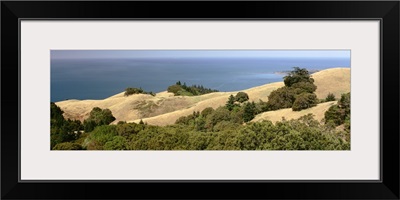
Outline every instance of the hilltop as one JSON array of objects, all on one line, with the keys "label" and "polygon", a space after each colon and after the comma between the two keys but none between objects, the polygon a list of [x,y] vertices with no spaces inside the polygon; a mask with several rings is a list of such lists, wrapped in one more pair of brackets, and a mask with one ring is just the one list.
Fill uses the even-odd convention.
[{"label": "hilltop", "polygon": [[[99,107],[103,109],[107,108],[111,110],[116,119],[113,123],[117,123],[118,121],[137,122],[141,119],[149,124],[158,125],[164,125],[173,124],[179,117],[191,114],[195,111],[201,111],[207,107],[211,107],[216,108],[224,105],[231,94],[235,95],[238,91],[232,92],[216,92],[199,96],[175,96],[171,93],[165,92],[158,93],[154,96],[147,94],[136,94],[125,97],[123,92],[102,100],[70,100],[55,102],[64,112],[64,117],[72,119],[84,120],[89,116],[89,112],[95,107]],[[316,94],[319,99],[325,98],[328,93],[333,93],[338,99],[342,93],[350,92],[350,68],[334,68],[317,72],[311,75],[315,82],[314,82],[317,87]],[[315,114],[329,108],[335,102],[328,102],[323,104],[319,104],[317,107],[294,113],[290,113],[288,109],[267,112],[259,114],[254,120],[268,119],[273,121],[283,114],[288,120],[290,117],[297,118],[303,115],[302,113],[311,112]],[[242,91],[247,93],[252,101],[258,102],[260,100],[267,101],[269,95],[272,91],[284,86],[284,82],[276,82],[255,87]],[[315,119],[320,119],[319,114]]]}]

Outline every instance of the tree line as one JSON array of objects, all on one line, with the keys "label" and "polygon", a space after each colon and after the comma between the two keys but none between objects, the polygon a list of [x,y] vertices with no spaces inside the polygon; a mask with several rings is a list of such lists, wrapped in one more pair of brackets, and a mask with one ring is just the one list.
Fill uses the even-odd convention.
[{"label": "tree line", "polygon": [[129,96],[135,94],[149,94],[153,96],[157,95],[156,94],[150,91],[151,92],[147,92],[141,88],[135,88],[129,87],[125,89],[125,93],[124,94],[125,96]]},{"label": "tree line", "polygon": [[202,85],[197,85],[187,86],[185,82],[182,84],[179,80],[176,84],[169,86],[167,89],[168,92],[174,93],[175,96],[196,96],[210,93],[214,92],[218,92],[218,90],[214,90],[209,88],[206,88]]},{"label": "tree line", "polygon": [[[337,129],[338,125],[345,124],[350,118],[350,94],[343,94],[337,106],[333,106],[325,114],[325,123],[321,123],[314,119],[312,113],[295,120],[283,120],[274,124],[270,121],[248,122],[244,125],[247,118],[245,109],[246,105],[255,105],[255,110],[259,109],[254,102],[250,103],[246,100],[241,103],[238,97],[243,96],[238,94],[234,97],[235,101],[233,109],[229,109],[227,105],[214,109],[209,107],[178,119],[175,124],[163,127],[150,125],[142,122],[138,124],[121,122],[115,125],[108,125],[113,118],[111,113],[95,107],[86,121],[94,121],[96,125],[91,131],[73,135],[73,130],[79,130],[85,127],[84,125],[67,129],[64,136],[74,136],[66,140],[58,141],[57,145],[52,145],[52,149],[57,150],[176,150],[350,150],[350,125],[343,130]],[[56,105],[52,104],[52,119],[60,119],[53,121],[52,127],[58,127],[55,122],[67,121],[62,116],[62,111]],[[346,113],[344,117],[342,112]]]}]

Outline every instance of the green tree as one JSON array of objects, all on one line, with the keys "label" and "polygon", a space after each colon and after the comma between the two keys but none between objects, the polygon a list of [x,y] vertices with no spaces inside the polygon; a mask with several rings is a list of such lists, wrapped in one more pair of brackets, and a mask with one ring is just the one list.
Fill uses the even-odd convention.
[{"label": "green tree", "polygon": [[294,84],[296,83],[303,82],[308,82],[313,83],[314,81],[315,80],[310,77],[310,74],[307,69],[303,68],[295,67],[294,68],[288,75],[284,77],[284,80],[285,86],[290,87]]},{"label": "green tree", "polygon": [[127,142],[126,138],[121,136],[114,136],[111,141],[106,142],[104,145],[104,150],[126,150],[128,145]]},{"label": "green tree", "polygon": [[316,91],[316,86],[307,69],[303,68],[303,69],[294,66],[294,70],[289,73],[288,76],[285,76],[284,79],[285,86],[274,91],[269,95],[267,105],[267,109],[271,110],[275,110],[284,108],[288,108],[292,107],[296,111],[314,106],[315,106],[317,102],[315,94],[312,93]]},{"label": "green tree", "polygon": [[97,126],[88,136],[85,142],[84,147],[85,147],[89,150],[103,150],[106,143],[113,140],[114,136],[117,136],[117,132],[116,127],[115,125],[103,125],[101,126]]},{"label": "green tree", "polygon": [[267,107],[271,110],[276,110],[284,108],[291,108],[296,98],[296,94],[293,90],[288,87],[281,87],[276,90],[272,91],[268,97]]},{"label": "green tree", "polygon": [[215,125],[219,122],[224,121],[230,121],[231,118],[229,117],[231,116],[229,111],[226,109],[222,107],[218,107],[213,113],[208,116],[207,115],[206,121],[206,125],[205,125],[208,130],[212,130]]},{"label": "green tree", "polygon": [[84,119],[84,124],[85,132],[89,132],[93,130],[96,126],[107,125],[114,121],[116,119],[112,114],[112,112],[108,109],[102,109],[98,107],[94,107],[90,113],[89,117],[85,120]]},{"label": "green tree", "polygon": [[249,97],[247,93],[243,92],[238,92],[235,97],[235,101],[242,103],[249,100]]},{"label": "green tree", "polygon": [[334,94],[333,93],[329,93],[325,99],[326,102],[333,101],[337,100],[336,99]]},{"label": "green tree", "polygon": [[341,95],[341,99],[339,100],[337,105],[334,105],[329,108],[325,113],[325,121],[327,122],[331,121],[335,123],[337,126],[343,124],[347,119],[348,123],[346,126],[349,130],[350,124],[350,105],[351,107],[350,100],[350,93],[346,93],[348,94],[343,94]]},{"label": "green tree", "polygon": [[232,111],[233,107],[234,109],[235,103],[235,99],[233,95],[230,95],[228,101],[226,103],[226,108],[230,111]]},{"label": "green tree", "polygon": [[124,95],[127,96],[134,94],[137,94],[145,92],[141,89],[137,88],[126,88],[125,91]]},{"label": "green tree", "polygon": [[50,114],[51,126],[55,126],[60,127],[65,123],[65,118],[64,120],[63,114],[64,112],[53,102],[51,102],[51,110]]},{"label": "green tree", "polygon": [[297,96],[295,102],[293,103],[292,110],[294,111],[298,111],[316,106],[318,101],[318,100],[315,94],[309,93],[301,93],[301,94]]},{"label": "green tree", "polygon": [[244,122],[248,122],[252,120],[255,116],[256,111],[256,107],[254,103],[254,102],[250,103],[246,103],[244,106],[244,110],[243,117]]},{"label": "green tree", "polygon": [[177,95],[179,91],[183,90],[182,89],[181,85],[172,85],[168,87],[167,90],[169,92],[174,93],[174,95]]},{"label": "green tree", "polygon": [[54,146],[53,150],[83,150],[82,146],[80,144],[68,142],[63,142],[65,143],[60,143]]},{"label": "green tree", "polygon": [[50,149],[53,149],[57,144],[66,142],[70,142],[75,140],[79,137],[80,131],[82,128],[80,121],[76,120],[65,120],[63,116],[63,112],[60,107],[58,107],[55,103],[51,102],[50,109]]},{"label": "green tree", "polygon": [[214,110],[212,107],[208,107],[204,109],[201,113],[201,115],[204,117],[206,117],[215,111]]},{"label": "green tree", "polygon": [[294,90],[296,94],[300,94],[304,92],[308,93],[312,93],[316,91],[317,87],[316,85],[311,82],[299,82],[292,84],[291,89],[293,89]]},{"label": "green tree", "polygon": [[341,98],[338,103],[339,107],[345,109],[347,115],[348,114],[350,113],[350,109],[351,101],[350,103],[351,98],[350,93],[345,93],[347,94],[343,94],[342,93]]}]

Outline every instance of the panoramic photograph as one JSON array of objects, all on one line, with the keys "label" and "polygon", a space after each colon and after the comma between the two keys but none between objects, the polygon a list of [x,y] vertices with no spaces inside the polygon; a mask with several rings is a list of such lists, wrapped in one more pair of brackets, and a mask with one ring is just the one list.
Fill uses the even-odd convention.
[{"label": "panoramic photograph", "polygon": [[171,151],[188,150],[310,150],[350,150],[351,70],[351,50],[50,50],[50,150],[167,150]]}]

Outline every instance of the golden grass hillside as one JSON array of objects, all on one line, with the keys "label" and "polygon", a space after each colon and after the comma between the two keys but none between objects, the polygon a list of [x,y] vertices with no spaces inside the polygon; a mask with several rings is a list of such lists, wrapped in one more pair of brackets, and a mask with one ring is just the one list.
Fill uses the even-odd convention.
[{"label": "golden grass hillside", "polygon": [[[191,114],[195,111],[201,111],[207,107],[211,107],[216,108],[224,105],[231,94],[235,95],[238,91],[233,92],[219,92],[198,96],[189,97],[187,96],[175,96],[171,93],[165,92],[158,93],[154,96],[142,94],[133,95],[126,97],[123,92],[102,100],[71,100],[55,102],[64,112],[66,118],[83,120],[87,118],[92,108],[99,107],[103,109],[107,108],[111,110],[116,119],[113,123],[117,123],[118,121],[137,122],[141,119],[149,124],[158,125],[164,125],[173,124],[179,117]],[[334,69],[323,70],[312,75],[317,86],[316,95],[320,98],[325,98],[329,92],[335,94],[336,98],[341,96],[339,95],[350,91],[350,69],[346,68],[332,68]],[[251,101],[268,100],[268,96],[272,91],[284,86],[283,82],[276,82],[244,90],[249,96]]]},{"label": "golden grass hillside", "polygon": [[312,79],[313,78],[315,82],[314,82],[317,87],[316,94],[319,99],[321,99],[325,98],[328,94],[328,93],[332,93],[334,94],[336,98],[340,98],[341,94],[350,92],[350,85],[351,79],[350,72],[350,68],[331,68],[333,69],[328,69],[320,71],[316,73],[312,74]]},{"label": "golden grass hillside", "polygon": [[274,111],[265,112],[258,115],[252,120],[252,122],[256,122],[266,120],[272,121],[274,123],[278,121],[281,121],[283,117],[287,120],[296,119],[308,114],[313,114],[315,119],[319,121],[321,121],[324,117],[325,112],[333,105],[337,104],[337,101],[333,101],[331,102],[327,102],[319,104],[317,106],[307,109],[299,111],[294,111],[293,112],[291,108],[286,109],[282,109]]}]

